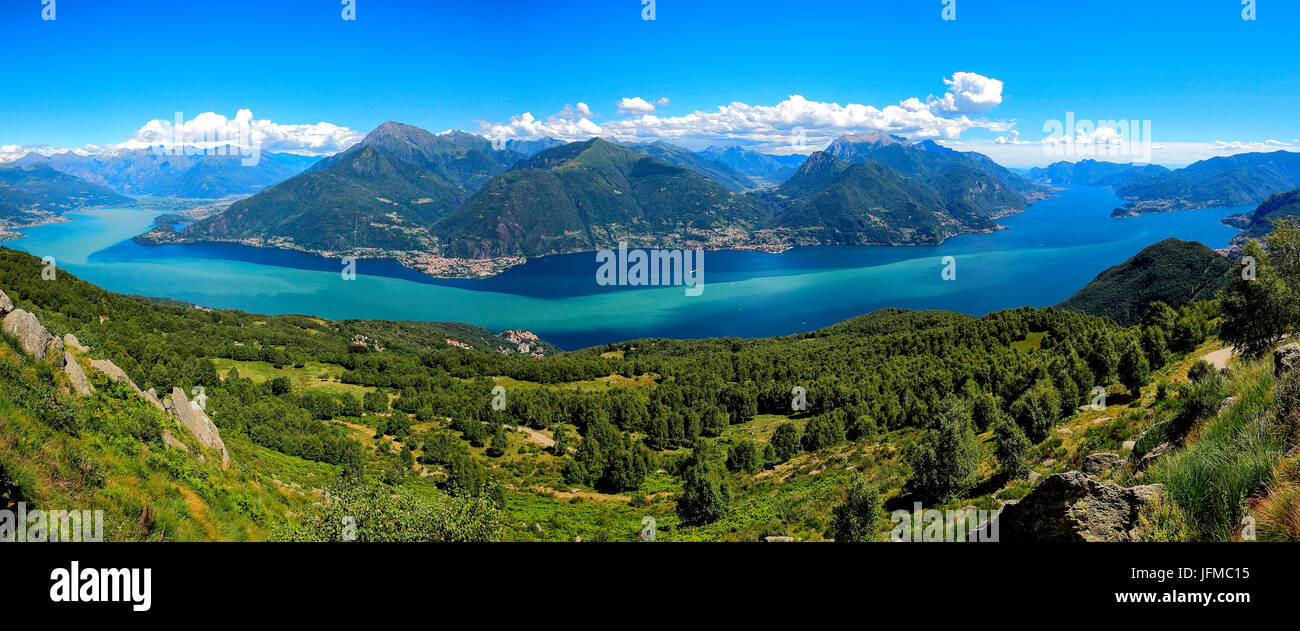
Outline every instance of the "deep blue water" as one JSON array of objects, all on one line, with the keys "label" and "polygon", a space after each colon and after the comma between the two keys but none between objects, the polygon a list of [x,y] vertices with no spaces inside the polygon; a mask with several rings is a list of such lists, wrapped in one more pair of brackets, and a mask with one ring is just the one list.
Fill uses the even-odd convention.
[{"label": "deep blue water", "polygon": [[[1108,216],[1120,203],[1109,190],[1076,187],[999,222],[1009,228],[988,234],[960,235],[938,246],[854,246],[798,248],[779,254],[736,251],[706,252],[703,296],[687,297],[681,287],[602,287],[595,282],[596,261],[592,253],[542,257],[485,280],[434,279],[387,260],[359,260],[356,280],[342,280],[340,261],[301,253],[231,244],[136,245],[130,238],[147,230],[156,211],[132,209],[99,209],[70,214],[74,221],[23,229],[27,237],[3,244],[41,256],[54,256],[60,268],[113,291],[176,298],[207,306],[273,314],[303,313],[332,318],[371,318],[470,322],[493,329],[525,328],[568,349],[639,337],[771,336],[811,330],[884,307],[952,310],[978,315],[1007,308],[1051,305],[1065,299],[1104,269],[1123,261],[1148,245],[1168,237],[1199,241],[1213,248],[1223,248],[1238,231],[1217,221],[1244,208],[1180,211],[1119,219]],[[941,280],[942,257],[956,258],[957,279]]]}]

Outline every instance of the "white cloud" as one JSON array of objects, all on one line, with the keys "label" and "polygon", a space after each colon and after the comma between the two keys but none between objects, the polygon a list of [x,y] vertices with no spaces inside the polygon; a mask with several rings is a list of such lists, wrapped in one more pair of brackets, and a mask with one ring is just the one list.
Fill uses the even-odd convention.
[{"label": "white cloud", "polygon": [[[264,152],[285,152],[316,156],[335,154],[360,141],[364,134],[326,122],[311,124],[280,124],[266,119],[256,120],[249,109],[240,109],[233,120],[210,111],[188,120],[179,115],[177,121],[154,120],[147,122],[122,143],[102,145],[89,144],[79,148],[56,147],[45,145],[0,145],[0,162],[12,161],[33,151],[46,155],[70,151],[82,155],[102,154],[122,150],[135,150],[161,146],[169,148],[185,147],[208,148],[230,145],[257,149]],[[590,115],[590,110],[583,105],[576,113]]]},{"label": "white cloud", "polygon": [[949,91],[939,98],[931,100],[928,105],[931,109],[943,112],[966,114],[982,114],[1001,104],[1003,83],[999,80],[968,72],[956,72],[951,79],[944,79],[944,83],[949,86]]},{"label": "white cloud", "polygon": [[618,113],[623,114],[628,114],[651,113],[655,112],[656,107],[644,99],[639,97],[626,97],[617,102]]},{"label": "white cloud", "polygon": [[598,136],[625,143],[663,140],[697,148],[719,142],[744,144],[759,149],[783,153],[800,146],[804,152],[822,147],[842,134],[881,131],[913,138],[955,139],[968,129],[985,129],[997,132],[1008,132],[1015,123],[971,117],[991,109],[1001,102],[1002,81],[963,71],[944,81],[950,89],[944,96],[924,102],[915,97],[882,107],[863,104],[814,101],[797,94],[773,105],[757,105],[735,102],[710,110],[699,110],[680,116],[656,116],[653,105],[641,98],[625,98],[618,102],[619,112],[628,117],[598,124],[592,120],[595,116],[575,114],[570,108],[540,121],[529,113],[514,116],[507,123],[480,123],[484,134],[495,139],[532,139],[552,137],[564,140],[578,140]]},{"label": "white cloud", "polygon": [[1227,151],[1230,153],[1238,153],[1244,151],[1261,151],[1290,146],[1290,143],[1270,139],[1261,142],[1257,141],[1230,141],[1232,142],[1218,141],[1214,142],[1213,149],[1221,151]]},{"label": "white cloud", "polygon": [[662,97],[656,101],[656,105],[661,107],[666,106],[671,102],[667,97]]},{"label": "white cloud", "polygon": [[1031,144],[1029,141],[1019,140],[1020,132],[1013,129],[1008,132],[1006,136],[998,136],[994,142],[998,144],[1003,144],[1018,145]]},{"label": "white cloud", "polygon": [[190,146],[207,148],[228,144],[257,147],[263,151],[296,153],[310,155],[330,155],[343,150],[362,139],[364,134],[326,122],[311,124],[280,124],[265,119],[255,120],[250,109],[240,109],[233,120],[213,112],[202,113],[187,121],[179,112],[176,121],[151,120],[135,132],[127,141],[114,146],[118,149],[140,149],[159,146],[171,147]]}]

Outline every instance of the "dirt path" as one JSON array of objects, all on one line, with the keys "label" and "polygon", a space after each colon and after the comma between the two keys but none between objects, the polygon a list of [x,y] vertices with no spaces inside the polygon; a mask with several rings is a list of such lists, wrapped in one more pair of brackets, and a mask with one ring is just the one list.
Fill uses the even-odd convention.
[{"label": "dirt path", "polygon": [[545,448],[549,448],[554,447],[555,441],[551,438],[543,434],[539,431],[530,428],[519,426],[502,425],[507,429],[522,432],[527,435],[529,440]]},{"label": "dirt path", "polygon": [[1236,355],[1234,346],[1218,350],[1202,355],[1201,359],[1213,365],[1217,370],[1221,370],[1225,368],[1230,358]]}]

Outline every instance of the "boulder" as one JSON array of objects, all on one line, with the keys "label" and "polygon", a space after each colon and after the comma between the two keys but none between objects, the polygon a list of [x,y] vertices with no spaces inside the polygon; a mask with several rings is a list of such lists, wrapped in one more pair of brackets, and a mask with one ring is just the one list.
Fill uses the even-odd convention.
[{"label": "boulder", "polygon": [[33,355],[37,359],[45,359],[46,351],[53,337],[40,323],[35,315],[21,309],[17,309],[8,313],[3,319],[3,331],[17,338],[24,351]]},{"label": "boulder", "polygon": [[136,393],[141,393],[141,391],[125,372],[118,367],[110,360],[95,360],[91,359],[90,363],[95,370],[104,374],[115,382],[126,382]]},{"label": "boulder", "polygon": [[229,464],[229,456],[218,430],[203,410],[196,404],[188,400],[183,390],[178,387],[174,387],[172,392],[171,401],[177,420],[193,434],[202,445],[215,450],[221,453],[223,467]]},{"label": "boulder", "polygon": [[[1139,458],[1135,460],[1135,465],[1134,469],[1137,471],[1143,471],[1158,459],[1170,452],[1173,448],[1173,444],[1167,441],[1161,443]],[[1130,457],[1137,454],[1135,451]]]},{"label": "boulder", "polygon": [[63,336],[63,342],[66,348],[76,350],[83,353],[88,351],[89,348],[81,344],[76,336],[70,333]]},{"label": "boulder", "polygon": [[14,305],[11,299],[2,291],[0,291],[0,318],[14,310]]},{"label": "boulder", "polygon": [[1291,371],[1298,365],[1300,365],[1300,344],[1293,342],[1277,348],[1273,352],[1275,376],[1280,376]]},{"label": "boulder", "polygon": [[65,350],[63,354],[64,364],[63,368],[69,377],[75,392],[79,396],[85,396],[90,394],[93,390],[84,372],[73,356]]},{"label": "boulder", "polygon": [[1134,541],[1140,537],[1137,527],[1142,509],[1158,501],[1165,491],[1161,484],[1125,488],[1114,484],[1100,482],[1093,476],[1077,471],[1050,475],[1016,504],[1006,504],[998,517],[996,526],[1000,542]]},{"label": "boulder", "polygon": [[794,537],[790,536],[763,536],[764,541],[769,542],[794,542]]},{"label": "boulder", "polygon": [[1118,465],[1124,459],[1120,456],[1112,453],[1096,453],[1086,456],[1083,461],[1082,468],[1084,473],[1091,475],[1098,476]]},{"label": "boulder", "polygon": [[170,448],[178,448],[188,453],[189,449],[184,443],[180,441],[172,434],[170,430],[164,430],[162,438],[165,447]]},{"label": "boulder", "polygon": [[165,412],[167,411],[162,401],[158,399],[155,389],[151,387],[150,389],[141,393],[144,398],[158,409]]}]

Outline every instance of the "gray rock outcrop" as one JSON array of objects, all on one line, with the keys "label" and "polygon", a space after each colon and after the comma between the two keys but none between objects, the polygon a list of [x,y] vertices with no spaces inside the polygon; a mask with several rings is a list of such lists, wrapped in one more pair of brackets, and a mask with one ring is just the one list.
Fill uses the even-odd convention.
[{"label": "gray rock outcrop", "polygon": [[1124,460],[1121,456],[1111,453],[1094,453],[1085,457],[1082,464],[1082,469],[1084,473],[1091,475],[1098,476],[1120,464]]},{"label": "gray rock outcrop", "polygon": [[71,353],[64,351],[64,371],[69,377],[74,389],[75,393],[80,396],[85,396],[90,394],[93,390],[84,372]]},{"label": "gray rock outcrop", "polygon": [[104,374],[115,382],[126,382],[136,393],[143,393],[140,389],[129,377],[123,370],[118,367],[110,360],[97,360],[91,359],[90,363],[95,370]]},{"label": "gray rock outcrop", "polygon": [[0,316],[3,316],[14,310],[14,305],[11,299],[2,291],[0,291]]},{"label": "gray rock outcrop", "polygon": [[1126,488],[1113,484],[1099,482],[1096,478],[1078,471],[1050,475],[1018,502],[1007,504],[997,518],[1000,542],[1135,541],[1141,536],[1137,529],[1142,509],[1157,502],[1164,493],[1164,486],[1159,484]]},{"label": "gray rock outcrop", "polygon": [[1291,371],[1298,365],[1300,365],[1300,344],[1293,342],[1282,346],[1274,350],[1273,353],[1275,376],[1280,376]]},{"label": "gray rock outcrop", "polygon": [[63,342],[66,348],[76,350],[82,353],[87,352],[89,348],[81,344],[76,336],[70,333],[63,336]]},{"label": "gray rock outcrop", "polygon": [[218,430],[203,410],[187,398],[183,390],[178,387],[174,387],[170,401],[177,420],[192,433],[201,444],[221,453],[223,466],[228,465],[229,459],[227,450],[221,438]]},{"label": "gray rock outcrop", "polygon": [[40,323],[35,315],[21,309],[16,309],[5,315],[3,322],[3,330],[17,339],[24,350],[38,359],[45,359],[47,349],[53,337]]}]

